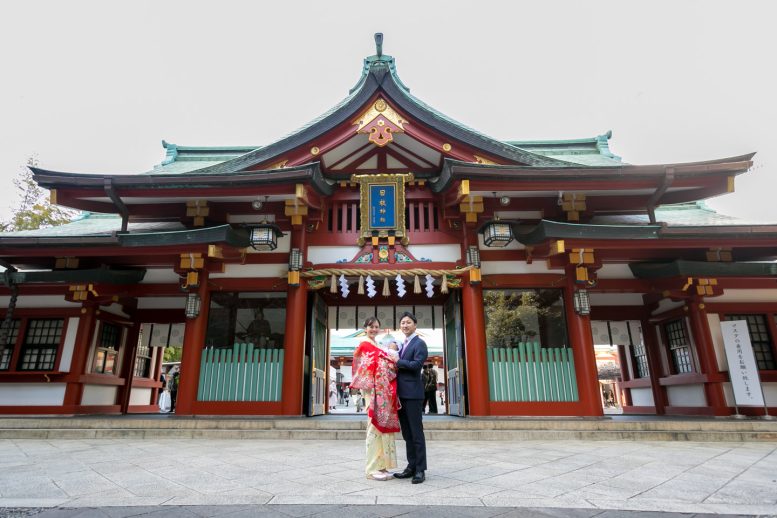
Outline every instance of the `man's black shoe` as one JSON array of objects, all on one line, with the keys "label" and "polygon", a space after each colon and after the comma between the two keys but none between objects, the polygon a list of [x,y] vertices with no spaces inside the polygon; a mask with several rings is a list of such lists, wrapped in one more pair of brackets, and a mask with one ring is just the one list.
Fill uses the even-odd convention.
[{"label": "man's black shoe", "polygon": [[404,468],[406,469],[401,472],[395,473],[393,475],[395,478],[402,479],[413,477],[415,473],[413,469],[408,468]]},{"label": "man's black shoe", "polygon": [[423,471],[417,471],[413,476],[412,480],[412,484],[416,484],[423,483],[425,480],[425,472]]}]

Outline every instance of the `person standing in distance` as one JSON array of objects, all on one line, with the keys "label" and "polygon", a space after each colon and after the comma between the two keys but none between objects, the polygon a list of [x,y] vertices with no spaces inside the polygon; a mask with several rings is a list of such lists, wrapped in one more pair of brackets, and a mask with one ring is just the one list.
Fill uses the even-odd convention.
[{"label": "person standing in distance", "polygon": [[400,330],[405,334],[405,339],[399,350],[399,358],[397,362],[397,393],[400,401],[399,418],[402,435],[406,445],[407,466],[402,472],[394,473],[394,477],[401,479],[412,478],[412,484],[424,483],[427,466],[425,439],[422,420],[425,394],[422,373],[423,366],[428,356],[428,350],[425,341],[416,334],[417,318],[411,312],[406,312],[401,315],[400,322]]}]

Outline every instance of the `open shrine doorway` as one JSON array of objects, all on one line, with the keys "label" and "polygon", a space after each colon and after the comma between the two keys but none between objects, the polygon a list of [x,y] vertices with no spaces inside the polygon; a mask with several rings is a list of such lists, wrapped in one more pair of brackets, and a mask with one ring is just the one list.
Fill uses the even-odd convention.
[{"label": "open shrine doorway", "polygon": [[337,415],[352,415],[367,414],[357,390],[351,388],[353,352],[365,335],[363,325],[367,317],[376,316],[381,323],[381,332],[378,336],[379,343],[394,339],[401,342],[404,338],[399,328],[399,321],[405,310],[413,313],[418,320],[417,333],[426,341],[429,352],[425,369],[431,370],[425,377],[434,381],[434,390],[427,390],[426,415],[465,415],[465,404],[463,334],[459,292],[453,291],[449,294],[436,296],[430,299],[423,297],[377,297],[370,299],[364,296],[357,296],[348,301],[328,294],[313,294],[309,306],[309,325],[306,351],[304,405],[306,415],[311,416],[326,414]]}]

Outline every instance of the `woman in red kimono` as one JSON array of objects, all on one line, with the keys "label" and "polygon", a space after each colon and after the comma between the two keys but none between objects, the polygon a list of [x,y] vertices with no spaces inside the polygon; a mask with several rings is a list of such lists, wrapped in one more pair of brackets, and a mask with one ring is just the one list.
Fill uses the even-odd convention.
[{"label": "woman in red kimono", "polygon": [[395,439],[394,434],[400,431],[398,416],[398,400],[396,390],[397,361],[398,355],[396,351],[385,348],[378,344],[375,339],[380,329],[380,321],[375,317],[370,317],[365,320],[364,327],[367,337],[355,350],[353,364],[353,377],[350,386],[361,390],[368,410],[368,422],[366,442],[366,474],[368,479],[386,481],[392,476],[387,470],[397,467]]}]

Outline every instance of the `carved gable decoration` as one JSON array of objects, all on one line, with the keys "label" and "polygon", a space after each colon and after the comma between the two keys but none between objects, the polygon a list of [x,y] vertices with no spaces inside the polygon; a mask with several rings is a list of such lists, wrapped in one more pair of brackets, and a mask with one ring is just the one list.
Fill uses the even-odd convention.
[{"label": "carved gable decoration", "polygon": [[380,147],[384,147],[393,141],[393,133],[404,133],[403,124],[408,123],[393,110],[384,99],[379,98],[355,121],[358,126],[356,133],[369,135],[369,141]]}]

